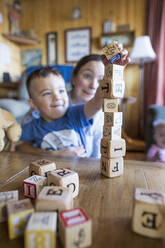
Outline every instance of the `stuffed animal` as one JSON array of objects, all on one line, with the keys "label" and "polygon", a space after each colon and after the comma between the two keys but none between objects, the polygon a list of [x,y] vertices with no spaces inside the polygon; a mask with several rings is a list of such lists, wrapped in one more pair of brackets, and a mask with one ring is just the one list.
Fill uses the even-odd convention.
[{"label": "stuffed animal", "polygon": [[12,150],[12,145],[20,139],[22,132],[21,126],[18,124],[16,120],[11,113],[1,108],[0,109],[0,151],[2,151],[7,145],[10,146],[9,150]]}]

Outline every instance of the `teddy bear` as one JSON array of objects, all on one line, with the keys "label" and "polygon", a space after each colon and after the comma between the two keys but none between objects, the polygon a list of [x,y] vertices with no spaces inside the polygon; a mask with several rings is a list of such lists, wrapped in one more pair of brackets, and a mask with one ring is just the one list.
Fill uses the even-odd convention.
[{"label": "teddy bear", "polygon": [[20,139],[22,132],[21,126],[18,124],[16,120],[11,113],[1,108],[0,109],[0,151],[4,150],[4,147],[6,150],[6,148],[11,151],[13,150],[13,145]]}]

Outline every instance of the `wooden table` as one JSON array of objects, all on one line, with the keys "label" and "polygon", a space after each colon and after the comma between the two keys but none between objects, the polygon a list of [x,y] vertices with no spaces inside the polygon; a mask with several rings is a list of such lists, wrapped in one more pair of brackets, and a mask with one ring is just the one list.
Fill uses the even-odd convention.
[{"label": "wooden table", "polygon": [[[115,248],[128,248],[152,248],[165,247],[165,241],[153,239],[141,236],[131,231],[131,223],[133,203],[134,189],[138,187],[162,191],[165,192],[165,165],[160,163],[152,163],[139,161],[125,160],[125,171],[123,176],[111,179],[103,177],[100,173],[99,160],[95,159],[80,159],[76,158],[72,159],[66,158],[56,158],[45,156],[39,156],[17,153],[0,152],[0,191],[19,190],[20,199],[23,199],[22,190],[22,182],[28,175],[28,166],[30,161],[45,157],[46,158],[56,162],[57,167],[69,167],[78,172],[80,179],[80,187],[79,196],[74,201],[74,207],[82,207],[92,219],[93,223],[92,240],[93,238],[92,248],[104,248],[108,247]],[[19,248],[23,248],[23,237],[10,241],[8,238],[7,224],[3,222],[0,226],[0,247],[5,248],[11,248],[9,247]]]}]

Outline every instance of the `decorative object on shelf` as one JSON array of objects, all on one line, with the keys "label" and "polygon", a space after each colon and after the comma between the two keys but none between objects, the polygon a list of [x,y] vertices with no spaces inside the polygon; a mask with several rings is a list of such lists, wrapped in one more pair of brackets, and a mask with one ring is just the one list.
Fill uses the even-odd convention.
[{"label": "decorative object on shelf", "polygon": [[46,34],[47,51],[47,63],[48,65],[52,65],[57,64],[58,60],[57,47],[58,43],[57,42],[57,32],[51,32]]},{"label": "decorative object on shelf", "polygon": [[37,40],[37,36],[34,30],[32,29],[30,30],[26,30],[22,31],[22,36],[29,39],[36,40]]},{"label": "decorative object on shelf", "polygon": [[130,29],[130,24],[124,24],[122,25],[118,25],[117,27],[117,31],[129,31]]},{"label": "decorative object on shelf", "polygon": [[9,8],[8,19],[9,17],[9,22],[10,26],[9,27],[9,31],[10,35],[16,35],[20,36],[21,34],[19,26],[20,13],[21,9],[21,4],[20,0],[14,0],[13,3],[8,3]]},{"label": "decorative object on shelf", "polygon": [[34,66],[41,65],[42,61],[42,50],[40,49],[33,49],[31,50],[25,50],[21,51],[21,60],[22,66],[29,67]]},{"label": "decorative object on shelf", "polygon": [[81,10],[78,6],[74,6],[72,12],[70,16],[71,19],[80,19],[81,17]]},{"label": "decorative object on shelf", "polygon": [[139,64],[140,68],[140,73],[139,92],[139,114],[140,118],[139,125],[139,135],[143,137],[142,133],[144,125],[143,122],[144,121],[143,114],[143,80],[144,68],[144,64],[147,63],[154,61],[156,59],[156,55],[152,47],[151,41],[149,36],[138,36],[140,37],[136,37],[131,53],[130,52],[131,63]]},{"label": "decorative object on shelf", "polygon": [[80,28],[78,29],[69,29],[65,31],[65,55],[66,53],[65,61],[68,62],[76,62],[82,57],[91,53],[91,28]]},{"label": "decorative object on shelf", "polygon": [[113,21],[111,20],[106,20],[103,25],[103,32],[106,33],[114,32],[115,30],[115,25]]},{"label": "decorative object on shelf", "polygon": [[115,32],[104,34],[101,35],[101,47],[103,47],[115,40],[116,41],[117,41],[123,45],[123,46],[127,47],[133,45],[134,37],[134,31],[123,31],[121,32]]}]

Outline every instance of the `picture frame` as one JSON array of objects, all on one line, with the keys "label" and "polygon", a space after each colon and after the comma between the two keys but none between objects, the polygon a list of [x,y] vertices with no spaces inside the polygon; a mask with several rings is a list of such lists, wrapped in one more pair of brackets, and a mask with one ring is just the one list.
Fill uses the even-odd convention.
[{"label": "picture frame", "polygon": [[27,50],[22,50],[21,53],[21,65],[28,68],[28,67],[37,66],[42,64],[42,49],[25,49]]},{"label": "picture frame", "polygon": [[57,50],[58,46],[58,39],[57,41],[58,36],[57,32],[50,32],[46,34],[46,38],[47,50],[47,64],[49,65],[53,65],[58,63],[58,54]]},{"label": "picture frame", "polygon": [[120,32],[105,33],[101,35],[101,42],[100,40],[101,47],[103,47],[115,40],[116,41],[117,41],[123,45],[124,47],[128,47],[133,45],[134,39],[134,31],[118,31]]},{"label": "picture frame", "polygon": [[70,62],[73,63],[79,61],[79,59],[91,53],[91,28],[87,27],[87,28],[69,29],[65,30],[65,61],[66,63]]}]

